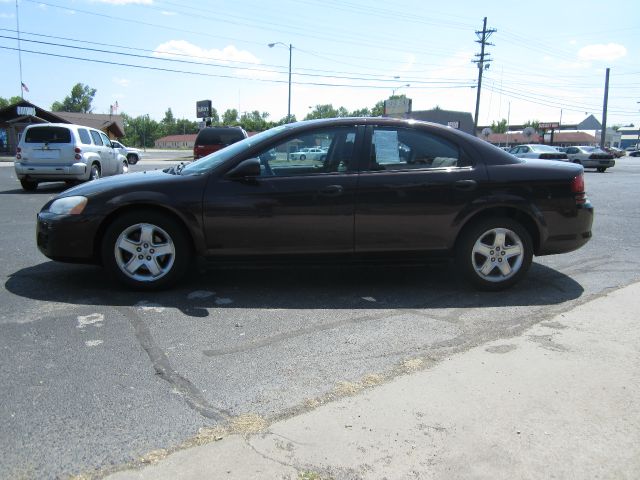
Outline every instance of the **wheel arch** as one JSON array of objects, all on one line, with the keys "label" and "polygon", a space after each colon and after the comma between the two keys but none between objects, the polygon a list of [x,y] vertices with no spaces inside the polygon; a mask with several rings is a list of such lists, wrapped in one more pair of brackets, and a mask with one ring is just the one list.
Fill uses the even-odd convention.
[{"label": "wheel arch", "polygon": [[101,223],[94,237],[93,248],[93,257],[97,263],[101,263],[101,252],[102,242],[109,227],[118,217],[124,214],[136,211],[151,211],[167,215],[177,222],[182,229],[188,240],[195,255],[202,251],[202,247],[198,243],[192,231],[183,217],[175,211],[160,205],[142,203],[144,204],[133,204],[121,206],[108,214]]},{"label": "wheel arch", "polygon": [[481,221],[492,218],[503,217],[509,218],[520,223],[526,229],[530,236],[533,243],[533,250],[536,255],[541,244],[542,232],[541,227],[531,214],[518,208],[507,206],[493,206],[477,212],[467,218],[460,227],[457,233],[454,245],[454,252],[457,250],[459,243],[464,236],[465,231],[475,224]]}]

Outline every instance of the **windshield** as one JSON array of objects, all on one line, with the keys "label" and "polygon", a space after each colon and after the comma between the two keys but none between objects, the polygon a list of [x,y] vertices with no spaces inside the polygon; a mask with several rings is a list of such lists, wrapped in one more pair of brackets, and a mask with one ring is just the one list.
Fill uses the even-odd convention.
[{"label": "windshield", "polygon": [[199,159],[183,167],[180,173],[183,175],[197,175],[209,171],[251,147],[256,144],[278,134],[288,127],[286,125],[282,125],[265,131],[228,146],[224,148]]}]

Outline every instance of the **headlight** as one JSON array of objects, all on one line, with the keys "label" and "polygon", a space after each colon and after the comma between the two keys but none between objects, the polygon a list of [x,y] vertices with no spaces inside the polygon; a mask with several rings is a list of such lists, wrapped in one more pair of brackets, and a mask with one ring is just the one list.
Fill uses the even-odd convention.
[{"label": "headlight", "polygon": [[79,196],[72,196],[70,197],[65,197],[57,199],[49,206],[49,212],[56,214],[69,214],[74,215],[81,214],[86,206],[88,201],[87,197]]}]

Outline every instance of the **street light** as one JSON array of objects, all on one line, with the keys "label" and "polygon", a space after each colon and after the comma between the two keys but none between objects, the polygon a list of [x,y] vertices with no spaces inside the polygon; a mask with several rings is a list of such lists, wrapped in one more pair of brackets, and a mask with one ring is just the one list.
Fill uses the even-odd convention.
[{"label": "street light", "polygon": [[410,87],[410,84],[404,84],[406,85],[402,85],[395,87],[392,91],[392,96],[395,96],[395,92],[401,88]]},{"label": "street light", "polygon": [[281,42],[275,42],[267,45],[272,48],[276,45],[281,45],[289,49],[289,67],[288,74],[289,72],[288,83],[288,104],[287,123],[289,123],[291,118],[291,76],[292,70],[291,72],[292,58],[292,44],[287,45]]}]

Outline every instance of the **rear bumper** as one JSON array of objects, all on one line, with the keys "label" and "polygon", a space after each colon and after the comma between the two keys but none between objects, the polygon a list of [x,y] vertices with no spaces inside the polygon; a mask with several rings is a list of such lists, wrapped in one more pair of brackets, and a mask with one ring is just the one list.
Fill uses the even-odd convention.
[{"label": "rear bumper", "polygon": [[59,165],[53,164],[49,165],[15,162],[15,170],[16,174],[19,179],[26,179],[46,181],[79,180],[86,180],[89,175],[89,171],[87,165],[81,162],[68,165]]},{"label": "rear bumper", "polygon": [[615,159],[586,159],[582,161],[582,166],[589,168],[610,168],[615,166]]},{"label": "rear bumper", "polygon": [[47,212],[40,212],[37,217],[36,235],[38,248],[44,255],[53,260],[77,263],[99,263],[94,248],[94,240],[100,224],[102,217],[90,217],[79,215],[58,215]]},{"label": "rear bumper", "polygon": [[548,235],[542,242],[536,254],[539,256],[570,252],[578,249],[585,245],[592,237],[592,227],[594,215],[594,209],[590,202],[586,202],[588,203],[581,207],[571,216],[559,215],[556,217],[549,218]]}]

